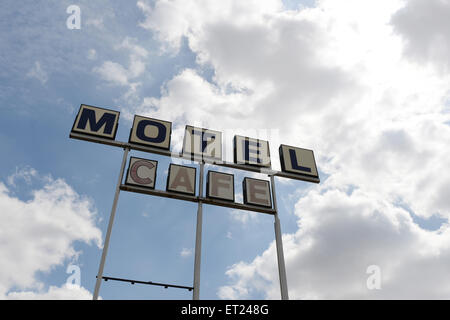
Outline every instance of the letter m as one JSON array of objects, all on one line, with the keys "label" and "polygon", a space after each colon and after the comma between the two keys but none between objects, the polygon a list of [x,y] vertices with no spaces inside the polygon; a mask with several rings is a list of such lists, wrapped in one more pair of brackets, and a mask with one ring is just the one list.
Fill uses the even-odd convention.
[{"label": "letter m", "polygon": [[98,136],[103,138],[114,139],[117,129],[119,114],[119,112],[90,106],[82,105],[79,112],[74,125],[72,131],[77,133],[81,133]]}]

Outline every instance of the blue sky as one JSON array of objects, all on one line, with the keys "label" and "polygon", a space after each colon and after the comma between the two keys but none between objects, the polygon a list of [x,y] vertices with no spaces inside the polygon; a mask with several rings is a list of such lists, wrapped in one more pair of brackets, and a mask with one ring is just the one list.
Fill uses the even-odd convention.
[{"label": "blue sky", "polygon": [[[450,254],[447,244],[450,176],[446,174],[449,136],[449,71],[448,2],[414,0],[408,1],[381,1],[374,4],[339,1],[210,1],[153,1],[3,1],[0,5],[0,65],[0,145],[3,151],[0,160],[2,246],[0,250],[9,261],[0,263],[0,298],[28,297],[87,298],[92,294],[101,254],[99,243],[104,239],[123,151],[118,148],[69,139],[69,132],[81,103],[122,111],[116,140],[127,141],[134,113],[174,122],[172,149],[179,149],[184,125],[197,125],[224,132],[229,152],[232,134],[267,134],[275,168],[279,168],[277,150],[279,143],[314,149],[322,182],[319,186],[297,181],[277,180],[279,211],[284,238],[290,296],[295,299],[312,298],[371,298],[450,297],[450,282],[440,285]],[[191,286],[193,281],[196,205],[174,200],[121,192],[104,275]],[[272,216],[204,205],[201,289],[201,299],[279,299]],[[100,294],[105,299],[192,299],[189,291],[103,281]],[[156,189],[165,189],[168,165],[173,159],[132,151],[131,155],[159,161]],[[385,279],[381,290],[366,289],[366,266],[379,264]],[[65,288],[68,265],[79,265],[81,272],[81,290]],[[68,5],[78,5],[81,10],[81,30],[71,30],[66,27]],[[241,193],[242,178],[255,175],[234,171],[236,192]],[[414,27],[438,12],[437,18],[419,33]],[[416,290],[409,290],[406,284],[420,277]],[[14,269],[26,274],[26,280],[17,280]],[[398,257],[399,264],[390,264],[392,256]]]}]

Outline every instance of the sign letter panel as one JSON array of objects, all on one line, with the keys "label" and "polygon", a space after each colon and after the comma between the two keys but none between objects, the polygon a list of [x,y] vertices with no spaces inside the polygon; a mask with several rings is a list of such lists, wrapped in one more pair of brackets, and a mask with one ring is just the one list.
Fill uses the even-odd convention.
[{"label": "sign letter panel", "polygon": [[243,187],[244,203],[246,204],[267,207],[272,207],[271,195],[270,190],[269,181],[265,180],[255,179],[246,177],[243,181]]},{"label": "sign letter panel", "polygon": [[117,131],[120,112],[86,105],[81,105],[73,126],[72,128],[72,132],[86,134],[108,139],[114,140]]},{"label": "sign letter panel", "polygon": [[171,126],[171,122],[164,121],[135,115],[134,119],[133,126],[130,133],[129,142],[154,147],[170,150]]},{"label": "sign letter panel", "polygon": [[245,137],[235,135],[234,140],[234,162],[237,164],[245,164],[262,167],[271,167],[269,145],[267,141]]},{"label": "sign letter panel", "polygon": [[208,171],[207,182],[207,197],[212,198],[223,200],[232,201],[234,202],[234,175],[230,174],[213,171]]},{"label": "sign letter panel", "polygon": [[155,185],[157,168],[157,161],[150,160],[133,157],[131,156],[129,166],[125,183],[129,185],[135,185],[154,189]]},{"label": "sign letter panel", "polygon": [[313,151],[311,150],[300,148],[283,145],[280,145],[279,152],[282,171],[295,174],[306,175],[316,177],[318,178],[318,173],[314,156]]},{"label": "sign letter panel", "polygon": [[170,164],[169,169],[167,181],[167,185],[166,187],[167,191],[177,192],[191,195],[195,195],[196,177],[196,168],[172,164]]},{"label": "sign letter panel", "polygon": [[195,156],[193,155],[201,156],[207,158],[222,160],[222,136],[221,132],[207,129],[193,127],[191,126],[186,126],[184,139],[183,144],[183,154],[186,156]]}]

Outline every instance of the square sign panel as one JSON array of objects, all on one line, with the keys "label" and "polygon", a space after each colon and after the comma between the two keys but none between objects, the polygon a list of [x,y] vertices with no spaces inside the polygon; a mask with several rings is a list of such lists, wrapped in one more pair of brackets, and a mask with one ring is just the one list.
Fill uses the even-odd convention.
[{"label": "square sign panel", "polygon": [[270,190],[269,181],[265,180],[255,179],[246,177],[243,181],[243,187],[244,203],[246,204],[267,207],[272,207],[271,194]]},{"label": "square sign panel", "polygon": [[160,148],[168,150],[170,149],[171,127],[171,122],[149,118],[135,115],[133,125],[130,133],[129,142],[148,146]]},{"label": "square sign panel", "polygon": [[262,167],[269,167],[271,166],[269,146],[268,141],[250,138],[236,135],[234,138],[234,162],[237,164],[244,164]]},{"label": "square sign panel", "polygon": [[170,164],[168,174],[166,190],[169,191],[187,194],[191,195],[195,195],[196,179],[196,168],[172,164]]},{"label": "square sign panel", "polygon": [[82,104],[80,108],[72,128],[72,132],[86,134],[108,139],[114,140],[117,131],[120,112],[101,108]]},{"label": "square sign panel", "polygon": [[314,156],[313,151],[311,150],[299,148],[283,145],[281,145],[279,149],[280,160],[282,171],[288,173],[311,176],[318,178],[318,173]]},{"label": "square sign panel", "polygon": [[222,136],[221,132],[207,129],[193,127],[191,126],[186,126],[184,139],[183,144],[183,155],[191,157],[195,155],[200,156],[204,158],[209,158],[218,160],[222,160]]},{"label": "square sign panel", "polygon": [[207,187],[206,194],[207,192],[207,197],[212,198],[223,200],[232,201],[234,202],[234,175],[230,174],[213,171],[208,171],[207,182]]},{"label": "square sign panel", "polygon": [[157,161],[144,159],[140,158],[132,157],[130,159],[129,166],[125,183],[129,185],[133,185],[150,188],[154,189],[155,185],[157,168]]}]

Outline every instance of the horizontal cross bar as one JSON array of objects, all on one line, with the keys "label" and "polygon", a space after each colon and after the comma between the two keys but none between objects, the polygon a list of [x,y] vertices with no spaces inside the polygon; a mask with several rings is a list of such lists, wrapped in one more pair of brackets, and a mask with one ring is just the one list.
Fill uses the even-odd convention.
[{"label": "horizontal cross bar", "polygon": [[109,277],[103,276],[102,279],[104,279],[106,281],[111,280],[115,281],[128,282],[132,284],[138,283],[139,284],[153,285],[158,286],[162,286],[166,288],[170,287],[175,288],[186,289],[190,291],[192,291],[194,289],[193,287],[176,285],[161,283],[154,282],[150,281],[144,281],[128,279],[119,278]]},{"label": "horizontal cross bar", "polygon": [[267,168],[227,162],[223,160],[219,160],[215,159],[198,156],[185,155],[167,150],[118,141],[106,139],[89,135],[71,132],[70,134],[70,138],[92,142],[118,147],[131,149],[139,151],[153,153],[165,156],[184,159],[199,162],[235,169],[254,172],[286,178],[315,183],[320,183],[320,178],[310,176],[277,171],[269,168]]},{"label": "horizontal cross bar", "polygon": [[201,202],[205,204],[215,205],[225,207],[237,209],[242,210],[258,212],[268,214],[275,214],[276,212],[274,209],[239,203],[219,200],[210,198],[200,197],[185,194],[168,192],[166,191],[152,189],[135,186],[121,184],[120,190],[125,191],[157,196],[175,199],[188,201],[195,202]]}]

